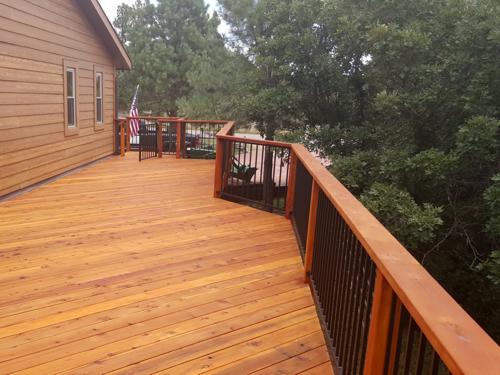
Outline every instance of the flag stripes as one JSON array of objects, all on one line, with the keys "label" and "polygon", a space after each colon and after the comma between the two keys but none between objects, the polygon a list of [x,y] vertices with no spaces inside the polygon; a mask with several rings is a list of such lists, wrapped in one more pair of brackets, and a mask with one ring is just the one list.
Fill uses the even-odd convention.
[{"label": "flag stripes", "polygon": [[130,137],[134,137],[138,136],[140,123],[138,118],[138,110],[137,106],[138,94],[139,85],[138,85],[135,92],[131,106],[129,116],[133,118],[130,121]]}]

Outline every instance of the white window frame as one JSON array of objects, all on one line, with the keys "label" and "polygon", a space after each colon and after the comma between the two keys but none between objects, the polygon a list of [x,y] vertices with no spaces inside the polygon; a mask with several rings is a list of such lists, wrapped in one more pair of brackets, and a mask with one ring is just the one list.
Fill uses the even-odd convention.
[{"label": "white window frame", "polygon": [[[78,134],[79,130],[78,123],[79,118],[78,113],[79,109],[78,96],[78,63],[75,61],[67,60],[63,60],[64,84],[64,121],[65,135],[70,136]],[[68,95],[68,72],[72,72],[72,95]],[[71,99],[73,102],[73,124],[69,123],[69,113],[70,107],[68,103]]]},{"label": "white window frame", "polygon": [[[95,119],[96,125],[98,125],[102,126],[104,123],[104,96],[103,92],[104,88],[104,76],[103,72],[99,71],[96,71],[94,77],[95,75],[95,91],[96,89],[95,96]],[[98,96],[97,89],[97,83],[99,77],[99,81],[100,85],[99,86],[100,96]],[[100,119],[98,118],[99,110],[99,98],[100,100],[100,111],[101,117]]]},{"label": "white window frame", "polygon": [[[67,109],[67,113],[66,120],[68,129],[69,128],[76,128],[76,73],[76,69],[71,67],[67,67],[66,70],[66,79],[68,79],[68,73],[72,72],[72,79],[71,86],[73,90],[72,91],[72,95],[68,95],[68,88],[66,92]],[[71,99],[73,102],[73,123],[70,123],[69,118],[70,118],[69,113],[70,109],[69,102]]]}]

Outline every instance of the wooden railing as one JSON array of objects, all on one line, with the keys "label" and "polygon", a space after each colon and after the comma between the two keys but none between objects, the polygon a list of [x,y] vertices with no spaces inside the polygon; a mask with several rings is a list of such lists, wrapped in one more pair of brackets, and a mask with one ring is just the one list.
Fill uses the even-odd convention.
[{"label": "wooden railing", "polygon": [[126,119],[122,118],[119,118],[114,120],[114,136],[115,140],[114,145],[114,154],[119,154],[122,156],[124,156],[126,149],[125,141],[126,139],[125,128],[126,130]]},{"label": "wooden railing", "polygon": [[[119,146],[121,157],[127,152],[132,150],[139,151],[139,160],[144,160],[153,157],[161,157],[165,154],[175,154],[177,158],[202,158],[215,159],[216,138],[216,134],[227,123],[223,121],[201,120],[195,120],[173,117],[138,116],[140,117],[128,117],[117,120],[117,131],[120,138]],[[133,121],[139,121],[139,134],[136,136],[131,136],[131,125]]]},{"label": "wooden railing", "polygon": [[[214,197],[235,198],[227,193],[230,182],[230,162],[241,147],[279,148],[287,152],[286,202],[281,207],[294,226],[304,259],[304,279],[310,284],[329,349],[335,373],[348,374],[477,374],[500,374],[500,348],[487,334],[364,206],[301,145],[248,139],[234,136],[234,123],[228,122],[217,135]],[[242,191],[235,196],[244,202],[246,192]],[[251,196],[250,204],[257,202]],[[270,209],[264,204],[260,207]]]},{"label": "wooden railing", "polygon": [[246,138],[219,135],[216,140],[221,144],[218,148],[221,152],[218,160],[221,166],[221,171],[217,176],[219,189],[217,193],[221,197],[238,202],[244,202],[267,211],[273,212],[284,213],[286,209],[286,199],[287,195],[290,165],[290,145],[282,142],[272,142]]}]

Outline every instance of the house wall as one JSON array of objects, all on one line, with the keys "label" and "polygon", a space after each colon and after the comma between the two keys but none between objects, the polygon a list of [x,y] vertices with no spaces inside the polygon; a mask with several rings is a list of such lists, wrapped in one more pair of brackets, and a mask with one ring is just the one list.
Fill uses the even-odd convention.
[{"label": "house wall", "polygon": [[[77,0],[0,0],[0,196],[28,186],[83,164],[113,153],[114,85],[115,69],[113,60],[91,23],[77,4]],[[65,123],[63,81],[63,62],[64,58],[78,62],[77,92],[78,96],[78,132],[74,135],[65,135]],[[94,66],[101,67],[104,74],[104,124],[100,126],[95,125]]]}]

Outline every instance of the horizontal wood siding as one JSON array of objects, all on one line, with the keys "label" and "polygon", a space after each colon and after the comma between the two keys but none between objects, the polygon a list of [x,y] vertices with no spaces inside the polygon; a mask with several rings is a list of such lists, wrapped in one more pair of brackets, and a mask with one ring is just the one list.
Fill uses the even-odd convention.
[{"label": "horizontal wood siding", "polygon": [[[114,83],[115,70],[113,60],[96,31],[75,0],[62,1],[54,0],[0,0],[0,196],[7,194],[78,166],[113,153]],[[78,99],[78,135],[65,136],[64,119],[63,59],[69,59],[78,63],[77,91]],[[103,71],[104,126],[95,127],[94,78],[94,65]]]}]

